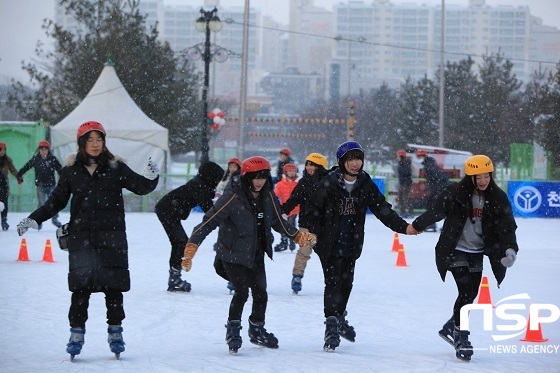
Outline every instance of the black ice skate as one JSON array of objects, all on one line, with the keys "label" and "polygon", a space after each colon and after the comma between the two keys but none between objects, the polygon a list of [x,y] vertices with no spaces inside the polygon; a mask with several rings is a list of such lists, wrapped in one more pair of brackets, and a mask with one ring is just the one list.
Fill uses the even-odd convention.
[{"label": "black ice skate", "polygon": [[354,329],[348,322],[345,318],[347,314],[346,310],[343,315],[338,317],[339,323],[339,331],[340,337],[342,337],[347,340],[351,342],[355,342],[356,333]]},{"label": "black ice skate", "polygon": [[455,325],[453,333],[454,341],[454,345],[456,352],[456,357],[461,360],[466,361],[470,361],[473,354],[473,348],[468,338],[469,334],[470,334],[468,330],[461,330]]},{"label": "black ice skate", "polygon": [[250,338],[250,342],[257,345],[262,346],[269,348],[278,348],[278,340],[273,333],[268,333],[264,327],[264,322],[252,322],[249,318],[249,329],[248,334]]},{"label": "black ice skate", "polygon": [[82,347],[84,343],[85,328],[70,328],[71,335],[67,347],[66,352],[71,355],[71,361],[73,361],[75,356],[80,354]]},{"label": "black ice skate", "polygon": [[293,291],[294,294],[298,294],[302,289],[302,275],[297,274],[293,274],[293,277],[291,283],[291,287]]},{"label": "black ice skate", "polygon": [[277,252],[279,252],[284,251],[288,249],[288,239],[284,237],[281,237],[281,241],[274,247],[274,251]]},{"label": "black ice skate", "polygon": [[191,284],[186,281],[181,279],[181,272],[179,269],[171,268],[169,272],[168,288],[167,291],[174,292],[191,292]]},{"label": "black ice skate", "polygon": [[116,359],[120,359],[120,353],[125,351],[124,343],[122,335],[123,329],[120,325],[108,325],[108,341],[110,348],[111,352],[115,354]]},{"label": "black ice skate", "polygon": [[423,231],[428,232],[437,232],[437,228],[436,224],[433,224],[426,227],[427,228]]},{"label": "black ice skate", "polygon": [[292,253],[296,248],[296,245],[294,241],[290,240],[289,241],[289,248]]},{"label": "black ice skate", "polygon": [[324,352],[334,352],[335,348],[339,346],[340,342],[339,327],[339,319],[335,316],[330,316],[326,318],[325,325],[326,325],[324,341],[325,341],[324,346]]},{"label": "black ice skate", "polygon": [[440,337],[452,346],[454,345],[453,333],[454,329],[454,319],[452,316],[443,326],[441,330],[438,333]]},{"label": "black ice skate", "polygon": [[237,354],[238,350],[242,345],[242,338],[240,335],[240,330],[242,329],[240,320],[227,321],[229,322],[224,326],[227,328],[226,335],[226,342],[229,348],[229,353],[233,355]]}]

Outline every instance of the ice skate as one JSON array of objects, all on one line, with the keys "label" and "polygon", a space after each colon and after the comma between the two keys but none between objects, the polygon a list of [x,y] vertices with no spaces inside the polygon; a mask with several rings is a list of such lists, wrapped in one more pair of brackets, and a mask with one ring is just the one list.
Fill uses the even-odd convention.
[{"label": "ice skate", "polygon": [[262,346],[269,348],[278,348],[278,340],[273,333],[268,333],[264,327],[264,322],[252,322],[249,318],[249,329],[248,334],[250,338],[250,342],[257,345]]},{"label": "ice skate", "polygon": [[302,275],[294,274],[291,282],[291,287],[293,291],[294,294],[298,294],[302,289]]},{"label": "ice skate", "polygon": [[467,330],[461,330],[455,325],[453,333],[454,341],[454,345],[456,352],[456,357],[461,360],[466,361],[470,361],[473,354],[473,348],[468,338],[470,332]]},{"label": "ice skate", "polygon": [[58,228],[60,228],[62,225],[58,219],[54,218],[51,220],[53,225]]},{"label": "ice skate", "polygon": [[9,228],[9,223],[8,225],[7,221],[2,221],[2,229],[3,231],[7,231]]},{"label": "ice skate", "polygon": [[179,269],[171,268],[169,272],[168,288],[167,291],[172,292],[191,292],[191,284],[186,281],[181,279],[181,272]]},{"label": "ice skate", "polygon": [[240,335],[240,330],[242,329],[240,320],[227,321],[229,322],[224,326],[227,328],[226,335],[226,342],[229,348],[229,353],[233,355],[237,354],[238,350],[242,345],[242,338]]},{"label": "ice skate", "polygon": [[71,355],[71,361],[73,361],[75,356],[80,354],[84,342],[85,328],[70,328],[71,335],[67,347],[66,352]]},{"label": "ice skate", "polygon": [[123,329],[120,325],[108,325],[108,341],[110,348],[111,352],[115,354],[116,359],[120,359],[120,353],[125,351],[124,343],[122,335]]},{"label": "ice skate", "polygon": [[324,346],[324,352],[334,352],[335,348],[339,346],[340,342],[339,327],[339,319],[335,316],[330,316],[326,318],[325,325],[326,325],[324,341],[325,341]]},{"label": "ice skate", "polygon": [[289,246],[290,252],[292,252],[296,249],[296,245],[294,241],[290,240],[289,241]]},{"label": "ice skate", "polygon": [[340,328],[339,326],[339,331],[340,337],[342,337],[347,340],[351,342],[355,342],[356,333],[353,326],[349,325],[348,321],[344,318],[347,314],[346,310],[343,315],[338,317]]},{"label": "ice skate", "polygon": [[454,327],[454,319],[452,316],[444,325],[440,331],[438,333],[440,337],[452,346],[454,345],[453,333]]},{"label": "ice skate", "polygon": [[437,232],[437,228],[436,224],[433,224],[426,227],[425,232]]},{"label": "ice skate", "polygon": [[284,251],[288,249],[288,239],[284,237],[281,237],[281,241],[274,247],[274,251],[277,252],[279,252]]},{"label": "ice skate", "polygon": [[231,295],[235,291],[235,287],[231,281],[228,281],[227,286],[228,290],[229,289]]}]

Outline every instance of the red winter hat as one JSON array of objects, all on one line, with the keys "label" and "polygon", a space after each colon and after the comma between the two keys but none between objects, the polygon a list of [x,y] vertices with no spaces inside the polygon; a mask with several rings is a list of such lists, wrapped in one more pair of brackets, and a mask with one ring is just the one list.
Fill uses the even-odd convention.
[{"label": "red winter hat", "polygon": [[282,153],[286,155],[286,156],[290,156],[291,154],[291,153],[290,149],[286,148],[282,148],[284,149],[281,149],[279,153]]},{"label": "red winter hat", "polygon": [[7,147],[5,143],[4,142],[0,142],[0,149],[7,149]]},{"label": "red winter hat", "polygon": [[45,148],[50,149],[50,143],[48,142],[49,141],[43,140],[39,142],[38,146],[39,148],[43,147],[47,147]]}]

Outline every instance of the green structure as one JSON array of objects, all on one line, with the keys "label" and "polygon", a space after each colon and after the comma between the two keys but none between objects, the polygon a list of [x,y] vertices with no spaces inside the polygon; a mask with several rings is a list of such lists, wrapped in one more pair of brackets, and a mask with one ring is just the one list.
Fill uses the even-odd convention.
[{"label": "green structure", "polygon": [[[7,154],[13,161],[15,168],[19,170],[33,155],[37,148],[39,141],[46,139],[47,129],[43,121],[37,122],[0,122],[0,141],[6,143],[7,147]],[[37,207],[37,202],[34,170],[32,169],[24,175],[24,182],[20,186],[11,174],[8,178],[11,193],[9,199],[10,211],[31,211]]]}]

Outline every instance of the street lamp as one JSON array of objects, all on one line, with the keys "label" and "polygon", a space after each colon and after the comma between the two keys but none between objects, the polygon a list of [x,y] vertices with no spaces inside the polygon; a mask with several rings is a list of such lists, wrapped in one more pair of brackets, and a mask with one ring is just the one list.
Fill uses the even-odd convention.
[{"label": "street lamp", "polygon": [[208,127],[206,119],[208,108],[208,102],[207,98],[209,87],[209,73],[210,63],[212,59],[210,36],[211,32],[218,32],[222,29],[223,25],[217,14],[217,7],[210,11],[200,10],[201,16],[196,21],[196,29],[201,32],[205,32],[205,38],[204,49],[202,56],[204,63],[204,82],[202,94],[203,108],[201,118],[202,133],[201,136],[201,164],[205,163],[209,161],[209,146]]}]

